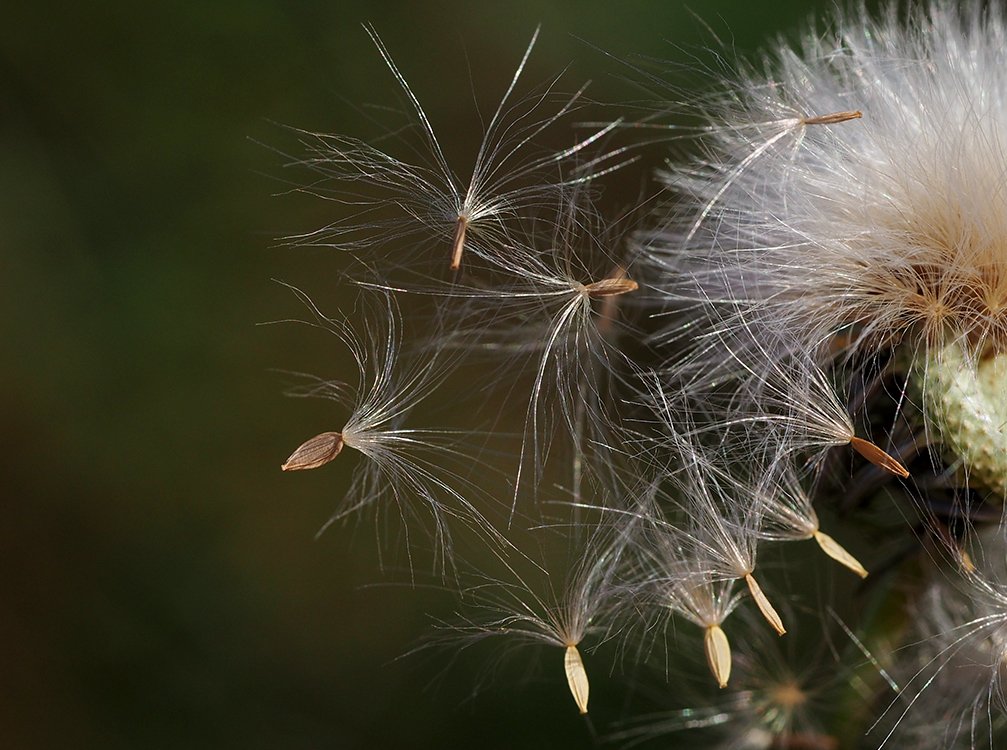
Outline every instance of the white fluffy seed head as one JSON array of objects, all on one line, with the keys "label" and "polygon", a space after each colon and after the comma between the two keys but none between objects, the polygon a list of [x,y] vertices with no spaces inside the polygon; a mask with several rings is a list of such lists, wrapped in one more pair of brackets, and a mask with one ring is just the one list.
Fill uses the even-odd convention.
[{"label": "white fluffy seed head", "polygon": [[[1007,147],[1007,28],[998,3],[936,1],[901,18],[894,10],[873,21],[865,11],[838,20],[835,31],[807,35],[798,51],[781,47],[766,64],[776,75],[768,84],[761,71],[744,71],[709,108],[715,123],[703,137],[709,158],[687,174],[668,174],[668,185],[695,203],[695,212],[654,233],[648,253],[669,272],[666,282],[670,297],[679,303],[718,306],[720,322],[742,314],[755,328],[789,332],[790,348],[777,355],[801,352],[821,361],[867,354],[900,344],[928,348],[963,340],[973,360],[1007,345]],[[862,119],[837,116],[862,111]],[[708,364],[716,364],[717,350],[712,348]]]},{"label": "white fluffy seed head", "polygon": [[[731,675],[731,650],[721,624],[739,604],[742,579],[763,616],[781,636],[785,625],[755,577],[759,544],[767,539],[814,539],[826,553],[862,576],[867,571],[819,525],[802,483],[832,447],[848,446],[892,474],[908,475],[902,464],[873,442],[858,436],[841,391],[842,365],[887,357],[900,345],[920,363],[951,341],[962,347],[968,365],[1007,345],[1007,150],[1007,36],[1000,11],[939,0],[902,26],[894,12],[875,22],[863,15],[839,20],[837,35],[809,36],[800,52],[780,50],[771,83],[748,71],[710,109],[717,124],[705,132],[710,159],[667,181],[694,206],[690,214],[655,231],[643,250],[667,275],[644,286],[689,314],[687,355],[644,384],[658,438],[648,437],[646,476],[619,477],[627,487],[660,478],[664,514],[643,506],[614,511],[634,521],[632,561],[623,536],[588,543],[566,575],[534,586],[507,561],[508,573],[465,592],[483,616],[459,629],[476,638],[502,634],[563,650],[567,684],[581,713],[587,713],[589,684],[578,644],[612,625],[614,591],[629,589],[666,620],[671,611],[702,629],[707,664],[722,689]],[[511,508],[526,489],[536,492],[551,450],[553,420],[577,448],[574,497],[580,499],[581,464],[618,446],[621,429],[608,410],[621,371],[641,372],[612,342],[613,307],[640,296],[619,252],[601,240],[591,202],[574,188],[593,174],[567,179],[553,169],[610,131],[609,125],[564,151],[536,158],[525,146],[575,106],[575,95],[551,115],[511,98],[531,45],[491,119],[466,185],[448,165],[427,115],[377,37],[375,43],[411,105],[426,155],[416,165],[347,137],[309,136],[317,152],[305,164],[336,184],[328,198],[360,200],[361,213],[300,240],[354,250],[419,238],[442,247],[455,282],[426,290],[374,285],[387,292],[427,291],[443,302],[444,319],[479,321],[450,335],[489,346],[500,338],[531,362],[533,375]],[[344,445],[363,455],[353,489],[336,518],[368,505],[391,504],[408,514],[417,503],[433,517],[438,539],[446,539],[448,521],[462,520],[505,546],[443,463],[449,456],[442,434],[405,427],[415,407],[443,382],[442,353],[401,358],[401,316],[388,296],[386,330],[357,338],[344,323],[316,317],[345,342],[361,373],[357,389],[323,383],[346,409],[346,421],[297,448],[284,469],[310,469],[332,461]],[[979,666],[988,696],[1001,695],[1000,674],[1007,650],[1005,589],[972,569],[966,571],[965,600],[920,616],[920,625],[933,625],[936,650],[926,655],[926,669],[968,648],[989,660]],[[796,679],[775,684],[769,704],[789,725],[809,694]],[[782,735],[762,718],[744,735],[773,743]],[[374,218],[369,212],[376,204],[402,215]]]}]

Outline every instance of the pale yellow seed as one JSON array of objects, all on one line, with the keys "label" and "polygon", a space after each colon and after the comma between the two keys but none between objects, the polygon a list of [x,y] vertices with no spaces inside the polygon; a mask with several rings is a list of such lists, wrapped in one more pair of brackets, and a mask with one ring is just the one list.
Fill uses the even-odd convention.
[{"label": "pale yellow seed", "polygon": [[281,467],[283,471],[305,470],[321,467],[336,458],[342,449],[343,445],[342,435],[337,432],[325,432],[314,437],[305,442],[295,450]]},{"label": "pale yellow seed", "polygon": [[972,558],[968,551],[960,548],[958,552],[962,568],[968,573],[973,573],[976,571],[976,567]]},{"label": "pale yellow seed", "polygon": [[589,685],[587,674],[580,653],[575,645],[570,645],[566,647],[565,658],[565,671],[569,687],[580,713],[585,715],[588,711]]},{"label": "pale yellow seed", "polygon": [[831,537],[823,532],[816,530],[813,535],[815,540],[819,545],[823,552],[858,575],[862,578],[868,577],[868,572],[857,559],[853,557],[850,553]]},{"label": "pale yellow seed", "polygon": [[780,617],[764,593],[759,585],[751,574],[746,574],[745,579],[751,594],[762,614],[769,623],[776,631],[778,635],[784,635],[786,630]]},{"label": "pale yellow seed", "polygon": [[726,635],[719,625],[714,624],[706,628],[704,638],[704,646],[709,667],[720,688],[725,688],[729,680],[731,669],[731,653],[729,643]]}]

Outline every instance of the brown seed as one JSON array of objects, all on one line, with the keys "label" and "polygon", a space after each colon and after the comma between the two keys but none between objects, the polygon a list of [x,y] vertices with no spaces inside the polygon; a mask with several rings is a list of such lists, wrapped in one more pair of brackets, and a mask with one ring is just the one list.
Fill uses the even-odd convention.
[{"label": "brown seed", "polygon": [[625,294],[637,290],[639,285],[634,280],[624,277],[618,278],[608,278],[588,284],[583,287],[585,293],[592,298],[605,298]]},{"label": "brown seed", "polygon": [[[609,295],[602,299],[596,311],[598,320],[597,327],[600,334],[606,338],[611,332],[618,316],[620,302],[619,295]],[[626,269],[618,265],[611,271],[608,280],[619,280],[626,279]],[[585,286],[585,293],[590,297],[590,293]]]},{"label": "brown seed", "polygon": [[338,456],[343,446],[343,440],[341,434],[337,432],[324,432],[310,439],[298,447],[281,467],[282,471],[306,470],[320,467],[330,462]]},{"label": "brown seed", "polygon": [[457,220],[455,234],[452,247],[452,255],[450,267],[451,270],[457,270],[460,268],[464,247],[467,229],[469,222],[468,217],[460,215]]},{"label": "brown seed", "polygon": [[806,125],[818,125],[839,123],[855,119],[859,119],[863,116],[861,111],[842,111],[829,114],[804,118],[802,122]]},{"label": "brown seed", "polygon": [[897,476],[908,478],[910,474],[903,464],[870,441],[853,436],[850,441],[850,446],[870,462]]}]

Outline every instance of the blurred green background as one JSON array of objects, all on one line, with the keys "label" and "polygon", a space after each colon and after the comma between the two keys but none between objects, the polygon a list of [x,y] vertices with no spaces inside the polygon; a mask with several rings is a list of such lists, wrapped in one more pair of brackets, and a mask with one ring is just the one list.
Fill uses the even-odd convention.
[{"label": "blurred green background", "polygon": [[[359,24],[372,21],[455,154],[471,153],[477,142],[469,74],[484,110],[498,98],[536,23],[544,28],[526,80],[539,83],[572,62],[567,88],[590,78],[595,99],[618,102],[638,96],[620,77],[626,72],[590,44],[623,58],[642,54],[690,65],[690,51],[710,40],[697,15],[741,55],[802,24],[814,9],[808,2],[647,2],[287,2],[236,2],[6,4],[0,34],[0,294],[2,452],[0,746],[7,748],[449,748],[584,747],[591,741],[562,684],[549,679],[499,683],[472,697],[481,675],[479,657],[444,670],[445,654],[398,659],[430,628],[429,615],[450,616],[452,597],[433,590],[367,584],[403,578],[378,573],[375,538],[367,523],[314,537],[342,490],[340,469],[288,477],[278,466],[299,440],[328,427],[315,404],[282,397],[286,382],[270,368],[353,374],[319,339],[289,327],[254,325],[297,313],[296,303],[271,278],[284,279],[324,296],[340,265],[328,254],[278,247],[277,237],[327,223],[331,206],[303,195],[282,195],[282,158],[261,143],[289,150],[292,136],[274,123],[367,137],[376,132],[360,105],[395,103],[395,85]],[[619,693],[613,686],[608,719],[618,715]]]}]

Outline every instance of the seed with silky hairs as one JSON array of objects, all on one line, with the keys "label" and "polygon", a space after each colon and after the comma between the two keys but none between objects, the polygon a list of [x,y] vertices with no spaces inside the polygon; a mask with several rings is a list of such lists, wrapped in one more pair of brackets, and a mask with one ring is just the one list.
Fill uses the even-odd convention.
[{"label": "seed with silky hairs", "polygon": [[704,646],[708,664],[712,673],[717,681],[720,688],[724,688],[728,685],[731,669],[731,654],[729,642],[726,635],[719,625],[714,624],[707,627],[704,636]]},{"label": "seed with silky hairs", "polygon": [[566,647],[564,663],[569,687],[581,714],[586,714],[588,709],[589,685],[587,674],[581,657],[576,645],[570,645]]},{"label": "seed with silky hairs", "polygon": [[341,434],[337,432],[324,432],[310,439],[298,447],[281,467],[283,471],[304,470],[318,468],[330,462],[338,456],[342,449],[344,442]]},{"label": "seed with silky hairs", "polygon": [[620,295],[632,292],[638,290],[638,283],[631,279],[623,277],[624,278],[608,278],[585,285],[583,289],[584,293],[591,298],[601,298]]},{"label": "seed with silky hairs", "polygon": [[851,437],[850,446],[858,453],[872,463],[894,475],[907,479],[910,475],[904,465],[872,442],[858,437]]}]

